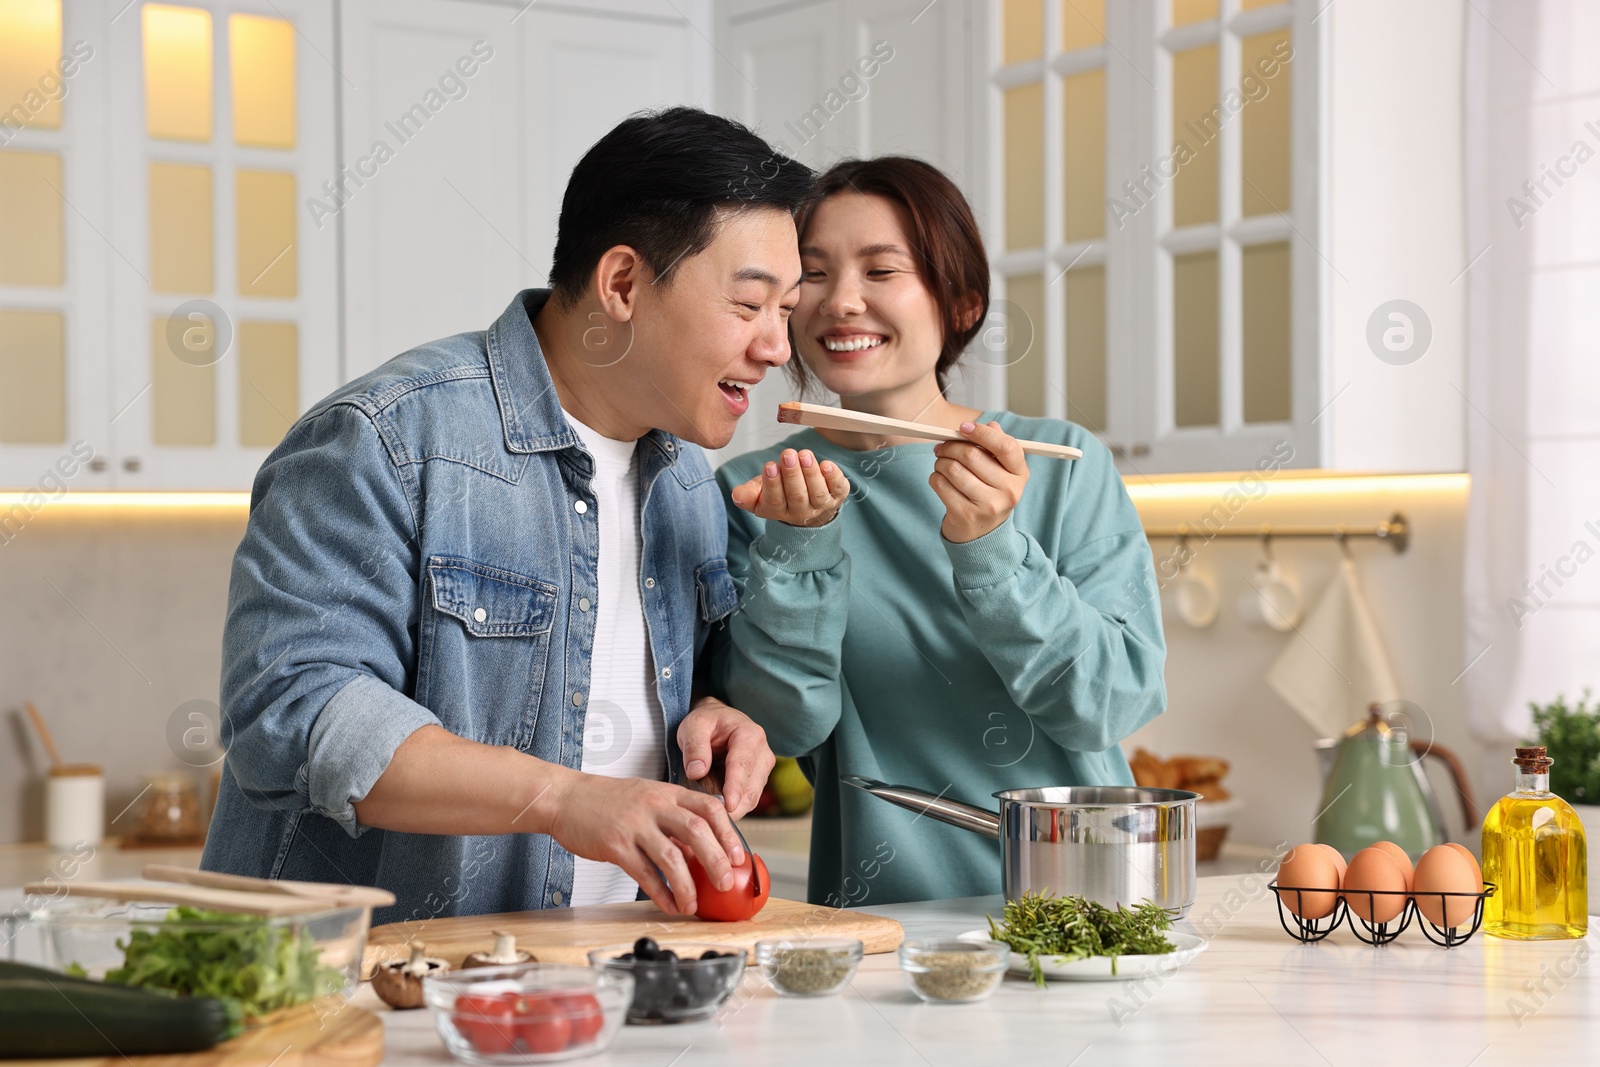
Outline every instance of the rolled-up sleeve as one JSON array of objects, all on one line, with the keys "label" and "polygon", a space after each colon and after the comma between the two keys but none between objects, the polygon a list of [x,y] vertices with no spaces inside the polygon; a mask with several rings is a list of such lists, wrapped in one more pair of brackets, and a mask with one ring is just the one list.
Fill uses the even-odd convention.
[{"label": "rolled-up sleeve", "polygon": [[234,559],[223,648],[222,706],[229,767],[246,797],[260,807],[321,814],[336,821],[353,837],[363,833],[352,805],[366,796],[407,736],[439,719],[407,695],[414,691],[420,567],[415,520],[404,481],[408,470],[396,464],[367,412],[348,404],[336,404],[297,423],[256,476],[247,531]]}]

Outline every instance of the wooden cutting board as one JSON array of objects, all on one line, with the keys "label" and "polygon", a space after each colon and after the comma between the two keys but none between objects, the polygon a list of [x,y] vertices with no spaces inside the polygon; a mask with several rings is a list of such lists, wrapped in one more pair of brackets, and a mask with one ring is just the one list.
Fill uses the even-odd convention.
[{"label": "wooden cutting board", "polygon": [[519,948],[532,952],[540,961],[585,964],[590,949],[650,936],[658,940],[702,941],[752,950],[756,941],[769,938],[850,937],[861,939],[868,954],[894,951],[904,938],[900,923],[885,917],[773,898],[754,919],[741,922],[706,922],[690,916],[668,916],[649,901],[448,918],[376,926],[369,935],[362,971],[369,976],[381,962],[408,957],[411,943],[422,942],[430,954],[458,966],[470,952],[490,950],[496,930],[515,934]]},{"label": "wooden cutting board", "polygon": [[315,1004],[284,1010],[237,1037],[206,1050],[194,1053],[36,1060],[5,1060],[7,1067],[147,1067],[377,1067],[384,1057],[383,1024],[377,1016],[364,1009],[345,1004],[329,1012],[320,1012]]}]

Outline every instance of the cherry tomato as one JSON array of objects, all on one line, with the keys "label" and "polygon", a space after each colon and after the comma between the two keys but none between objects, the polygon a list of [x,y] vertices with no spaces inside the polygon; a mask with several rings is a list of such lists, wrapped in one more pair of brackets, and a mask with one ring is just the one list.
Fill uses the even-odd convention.
[{"label": "cherry tomato", "polygon": [[513,1051],[518,1034],[514,1024],[513,1008],[514,994],[470,995],[457,997],[453,1007],[452,1019],[459,1033],[477,1052],[491,1054]]},{"label": "cherry tomato", "polygon": [[604,1016],[598,999],[591,993],[560,994],[556,999],[570,1023],[571,1029],[570,1044],[575,1044],[592,1041],[603,1028]]},{"label": "cherry tomato", "polygon": [[[733,868],[734,884],[725,892],[717,889],[711,882],[707,873],[694,855],[686,852],[685,858],[696,889],[697,901],[696,918],[712,921],[741,921],[750,919],[762,909],[770,896],[770,878],[764,860],[750,852],[745,863]],[[752,873],[758,874],[759,892],[752,885]]]},{"label": "cherry tomato", "polygon": [[515,998],[513,1004],[515,1038],[528,1052],[541,1054],[561,1051],[567,1047],[571,1034],[571,1024],[565,1013],[559,996],[551,994],[526,994]]}]

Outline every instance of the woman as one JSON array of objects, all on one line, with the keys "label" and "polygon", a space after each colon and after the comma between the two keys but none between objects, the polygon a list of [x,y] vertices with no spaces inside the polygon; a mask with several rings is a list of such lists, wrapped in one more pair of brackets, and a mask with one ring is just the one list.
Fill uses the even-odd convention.
[{"label": "woman", "polygon": [[[999,893],[999,843],[901,809],[839,783],[841,775],[864,775],[989,807],[996,789],[1052,785],[1133,784],[1119,741],[1164,710],[1164,644],[1149,546],[1109,454],[1092,434],[1072,423],[969,408],[946,397],[947,377],[989,310],[988,265],[977,226],[961,192],[939,170],[915,159],[887,157],[840,163],[821,177],[815,200],[797,218],[803,274],[790,329],[799,384],[813,377],[848,409],[961,429],[964,442],[939,443],[809,428],[785,440],[778,456],[743,455],[717,474],[730,505],[729,565],[743,596],[714,656],[715,679],[729,701],[764,726],[774,753],[800,757],[817,788],[808,897],[833,906]],[[1023,456],[1018,438],[1070,444],[1085,454],[1076,462]]]}]

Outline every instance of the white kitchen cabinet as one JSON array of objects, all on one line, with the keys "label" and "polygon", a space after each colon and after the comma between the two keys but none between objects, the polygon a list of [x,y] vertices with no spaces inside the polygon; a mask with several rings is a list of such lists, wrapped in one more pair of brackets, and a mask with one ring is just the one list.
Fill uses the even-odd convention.
[{"label": "white kitchen cabinet", "polygon": [[1204,0],[1167,4],[1001,0],[976,24],[990,77],[981,138],[989,147],[988,239],[1003,305],[1023,325],[990,383],[989,402],[1087,424],[1117,452],[1125,475],[1248,469],[1292,451],[1291,466],[1370,471],[1451,471],[1463,466],[1462,276],[1476,251],[1463,248],[1460,167],[1437,162],[1461,159],[1461,7],[1444,0],[1407,5],[1404,17],[1375,0],[1329,6],[1321,0]]},{"label": "white kitchen cabinet", "polygon": [[[61,219],[66,262],[58,283],[0,288],[7,393],[14,407],[64,408],[54,441],[12,442],[0,428],[0,481],[13,488],[37,485],[47,461],[92,448],[96,458],[68,483],[74,488],[167,489],[245,489],[258,464],[296,416],[336,382],[336,241],[305,223],[301,195],[334,173],[332,23],[327,5],[310,0],[283,0],[264,10],[241,0],[196,0],[167,4],[83,0],[68,4],[35,3],[0,12],[1,17],[52,23],[60,10],[60,52],[84,57],[68,82],[59,129],[46,121],[25,126],[3,149],[14,187],[3,194],[15,212],[17,152],[61,161],[56,177],[36,176],[54,195],[41,205]],[[59,379],[41,370],[53,345],[66,357]],[[56,317],[60,326],[28,320],[18,312]],[[11,262],[39,262],[36,247]],[[26,28],[5,29],[12,45]]]},{"label": "white kitchen cabinet", "polygon": [[[372,176],[352,191],[341,212],[345,230],[345,379],[354,378],[412,346],[446,335],[486,328],[520,289],[545,284],[563,192],[572,167],[591,144],[630,112],[692,102],[708,95],[709,53],[693,25],[701,6],[640,1],[579,8],[457,0],[348,0],[340,9],[345,67],[356,88],[346,86],[342,142],[346,166],[369,157]],[[438,105],[424,120],[414,109],[431,101]]]}]

